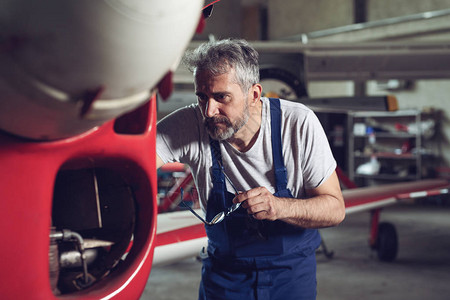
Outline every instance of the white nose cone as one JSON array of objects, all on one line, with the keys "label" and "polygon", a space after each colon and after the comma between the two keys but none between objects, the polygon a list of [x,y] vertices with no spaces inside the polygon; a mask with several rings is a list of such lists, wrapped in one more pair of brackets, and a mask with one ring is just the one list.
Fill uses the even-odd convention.
[{"label": "white nose cone", "polygon": [[194,33],[200,17],[203,0],[63,0],[2,0],[0,4],[0,129],[17,135],[35,139],[57,139],[77,135],[133,109],[148,101],[150,91],[159,81],[178,61]]}]

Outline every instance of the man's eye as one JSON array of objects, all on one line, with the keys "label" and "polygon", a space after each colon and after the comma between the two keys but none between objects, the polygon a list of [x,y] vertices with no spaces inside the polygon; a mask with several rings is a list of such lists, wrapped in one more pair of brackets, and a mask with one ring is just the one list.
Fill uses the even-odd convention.
[{"label": "man's eye", "polygon": [[198,102],[203,103],[207,102],[206,101],[206,97],[204,96],[197,96]]},{"label": "man's eye", "polygon": [[220,94],[215,96],[215,100],[222,102],[223,102],[227,99],[227,95],[223,94]]}]

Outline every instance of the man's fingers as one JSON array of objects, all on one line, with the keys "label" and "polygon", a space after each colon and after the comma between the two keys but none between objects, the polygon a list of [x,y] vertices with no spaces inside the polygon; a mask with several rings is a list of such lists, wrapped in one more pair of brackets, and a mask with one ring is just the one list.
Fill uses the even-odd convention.
[{"label": "man's fingers", "polygon": [[263,211],[253,214],[252,215],[253,218],[259,220],[264,220],[269,218],[267,218],[268,214],[267,211]]},{"label": "man's fingers", "polygon": [[247,213],[251,215],[256,219],[261,220],[265,219],[274,220],[276,219],[275,211],[273,206],[274,204],[272,199],[273,195],[266,189],[262,187],[258,187],[236,195],[232,202],[236,203],[242,203],[242,207],[247,210]]},{"label": "man's fingers", "polygon": [[260,188],[255,188],[241,193],[234,198],[233,201],[234,202],[239,202],[250,201],[252,202],[256,200],[257,201],[264,195],[264,191],[268,191],[264,188],[258,187]]}]

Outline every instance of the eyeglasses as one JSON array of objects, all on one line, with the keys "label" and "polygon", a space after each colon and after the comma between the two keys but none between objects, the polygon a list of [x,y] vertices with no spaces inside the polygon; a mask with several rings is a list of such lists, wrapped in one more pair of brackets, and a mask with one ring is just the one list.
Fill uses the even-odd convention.
[{"label": "eyeglasses", "polygon": [[[207,221],[199,215],[189,206],[185,203],[183,201],[183,192],[184,194],[183,188],[180,188],[181,201],[180,203],[187,208],[199,219],[205,224],[210,226],[215,225],[221,222],[228,216],[235,211],[241,206],[241,203],[235,203],[230,207],[224,211],[223,211],[219,213],[209,222]],[[237,189],[228,176],[226,175],[222,166],[219,161],[219,166],[221,167],[221,171],[223,174],[225,178],[230,184],[234,190],[236,195],[240,194],[239,193]]]}]

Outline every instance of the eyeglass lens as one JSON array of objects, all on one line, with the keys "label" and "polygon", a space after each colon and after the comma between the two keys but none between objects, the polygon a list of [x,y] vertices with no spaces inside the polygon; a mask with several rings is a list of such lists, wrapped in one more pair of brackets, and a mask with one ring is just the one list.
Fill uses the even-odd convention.
[{"label": "eyeglass lens", "polygon": [[[181,204],[186,207],[199,219],[205,224],[208,225],[214,225],[219,223],[223,221],[225,217],[229,215],[235,211],[240,207],[241,203],[235,203],[225,211],[219,213],[209,222],[207,221],[199,215],[189,206],[185,203],[183,201],[183,195],[184,191],[181,187],[180,190]],[[221,164],[219,163],[222,172],[225,178],[230,184],[234,190],[236,195],[240,193],[238,191],[237,189],[230,179],[226,174]]]}]

